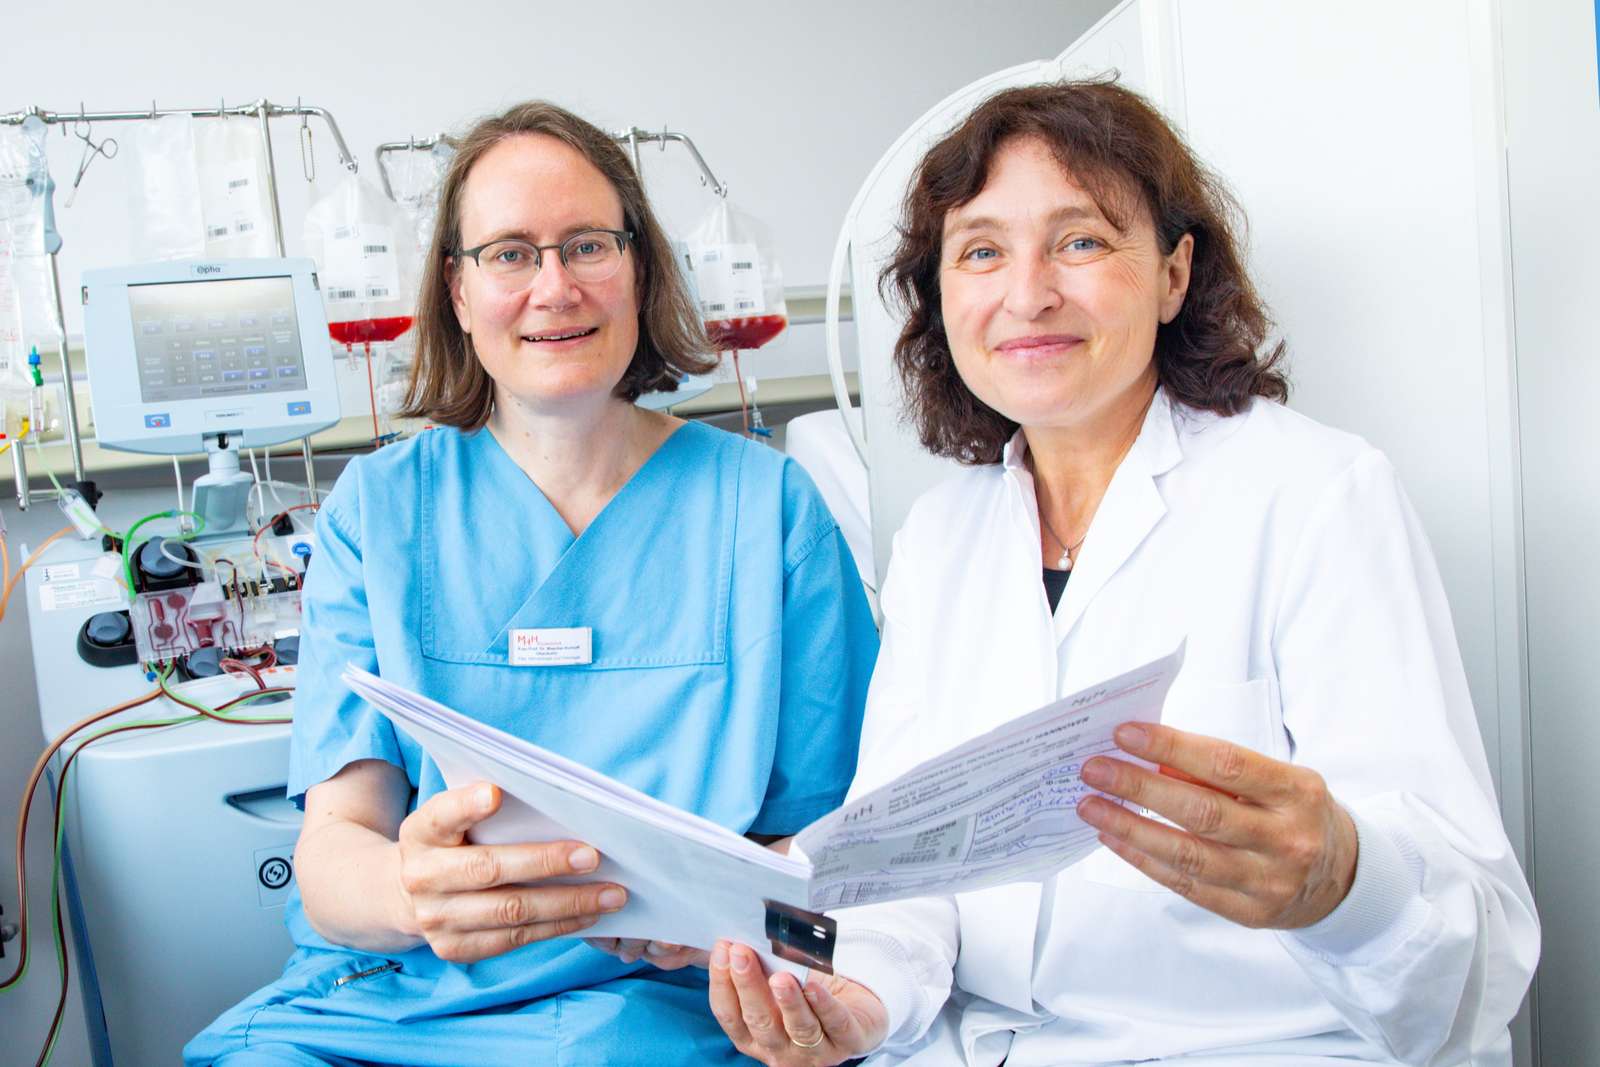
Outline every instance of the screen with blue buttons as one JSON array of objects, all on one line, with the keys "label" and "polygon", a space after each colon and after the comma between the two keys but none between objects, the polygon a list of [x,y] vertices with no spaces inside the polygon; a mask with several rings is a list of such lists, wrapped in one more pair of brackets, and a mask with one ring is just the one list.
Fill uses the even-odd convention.
[{"label": "screen with blue buttons", "polygon": [[305,389],[305,365],[300,345],[291,278],[273,277],[134,285],[128,287],[142,400],[146,403]]}]

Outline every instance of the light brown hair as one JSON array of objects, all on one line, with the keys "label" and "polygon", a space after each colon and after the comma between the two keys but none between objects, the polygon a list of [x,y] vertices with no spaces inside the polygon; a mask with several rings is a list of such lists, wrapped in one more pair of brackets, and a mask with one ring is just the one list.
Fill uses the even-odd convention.
[{"label": "light brown hair", "polygon": [[896,252],[880,276],[880,290],[893,293],[909,314],[893,356],[907,396],[907,417],[930,452],[969,464],[997,463],[1018,425],[979,400],[960,378],[950,351],[941,311],[940,273],[945,216],[981,193],[1000,147],[1020,137],[1041,140],[1072,179],[1092,196],[1108,220],[1124,231],[1147,210],[1162,254],[1169,255],[1185,233],[1194,236],[1191,279],[1182,308],[1172,322],[1159,325],[1153,354],[1158,380],[1173,400],[1197,409],[1228,415],[1239,413],[1257,395],[1281,402],[1288,398],[1288,380],[1279,365],[1286,348],[1281,341],[1261,353],[1271,323],[1245,267],[1241,250],[1242,213],[1224,185],[1201,164],[1167,121],[1144,98],[1106,78],[1022,87],[996,93],[928,151],[917,168],[904,203]]},{"label": "light brown hair", "polygon": [[493,382],[474,353],[470,336],[461,330],[451,300],[450,273],[462,239],[460,228],[462,196],[470,170],[491,148],[508,138],[525,135],[546,135],[571,146],[595,166],[617,192],[623,206],[623,228],[634,234],[629,244],[634,255],[639,309],[638,345],[613,395],[631,402],[646,392],[674,391],[683,375],[707,373],[716,366],[698,312],[675,263],[669,241],[649,205],[640,178],[624,152],[608,134],[563,108],[544,101],[530,101],[478,122],[458,141],[456,152],[441,184],[439,209],[422,276],[417,308],[418,354],[411,371],[401,415],[474,431],[487,422],[493,405]]}]

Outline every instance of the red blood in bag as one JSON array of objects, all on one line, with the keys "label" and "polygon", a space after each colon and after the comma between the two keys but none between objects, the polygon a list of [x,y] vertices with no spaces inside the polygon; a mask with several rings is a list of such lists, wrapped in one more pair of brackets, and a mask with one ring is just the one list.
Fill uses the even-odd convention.
[{"label": "red blood in bag", "polygon": [[409,329],[414,321],[413,316],[396,316],[329,323],[329,335],[336,341],[347,346],[364,343],[393,341]]},{"label": "red blood in bag", "polygon": [[786,317],[781,315],[762,315],[707,321],[705,325],[707,333],[715,348],[724,351],[739,351],[759,348],[783,331],[787,324]]}]

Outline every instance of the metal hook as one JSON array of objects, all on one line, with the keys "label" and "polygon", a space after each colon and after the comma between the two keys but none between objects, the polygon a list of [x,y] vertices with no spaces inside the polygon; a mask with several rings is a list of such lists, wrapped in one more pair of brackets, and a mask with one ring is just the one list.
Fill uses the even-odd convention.
[{"label": "metal hook", "polygon": [[296,109],[299,113],[301,118],[300,136],[301,146],[303,175],[308,183],[315,183],[315,163],[311,132],[308,122],[308,117],[301,104],[301,98],[297,97]]}]

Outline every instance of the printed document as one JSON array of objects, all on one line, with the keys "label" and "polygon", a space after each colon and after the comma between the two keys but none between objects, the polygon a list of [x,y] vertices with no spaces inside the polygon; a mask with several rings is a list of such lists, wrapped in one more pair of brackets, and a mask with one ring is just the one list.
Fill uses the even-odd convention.
[{"label": "printed document", "polygon": [[426,750],[451,788],[489,780],[506,795],[501,810],[474,828],[472,839],[485,845],[567,839],[586,841],[603,856],[600,870],[580,880],[613,881],[629,889],[629,904],[585,931],[585,936],[646,938],[704,947],[727,937],[827,971],[838,921],[848,923],[850,906],[921,896],[966,892],[1011,882],[1041,879],[1097,849],[1097,833],[1076,815],[1076,804],[1090,790],[1080,781],[1082,763],[1092,755],[1117,752],[1111,733],[1120,722],[1159,722],[1163,701],[1184,659],[1182,647],[1168,656],[1035,710],[915,767],[889,783],[818,820],[796,836],[794,855],[781,855],[707,819],[671,806],[615,780],[352,666],[343,675],[351,689],[388,716]]}]

